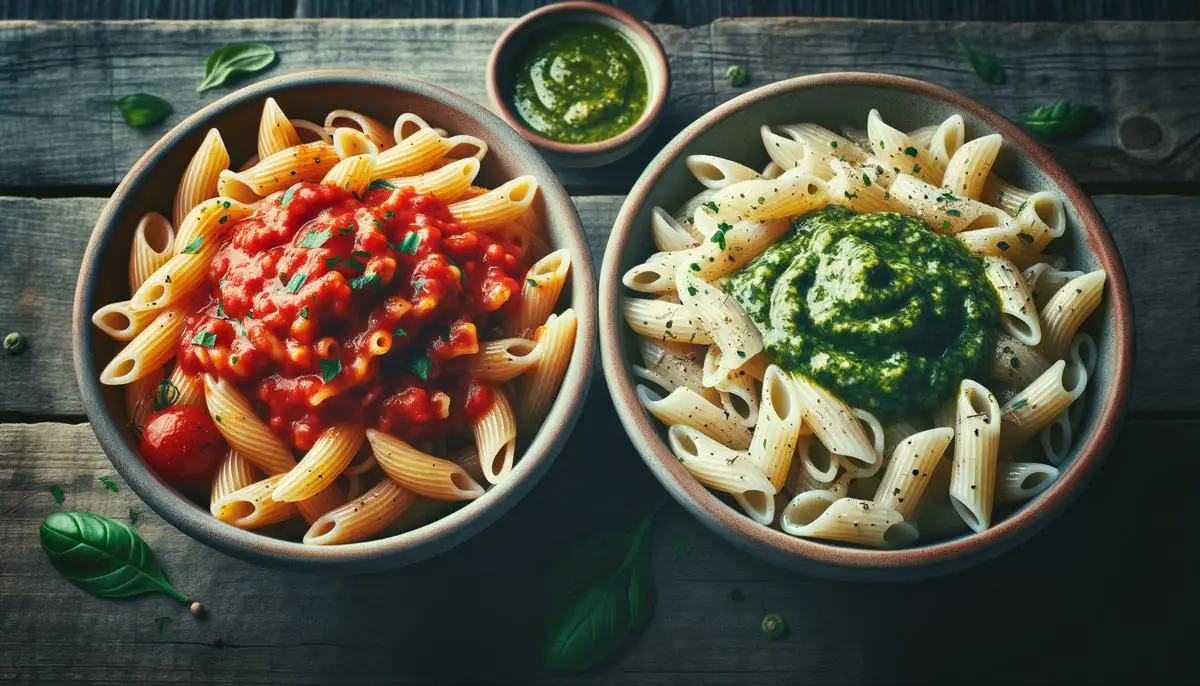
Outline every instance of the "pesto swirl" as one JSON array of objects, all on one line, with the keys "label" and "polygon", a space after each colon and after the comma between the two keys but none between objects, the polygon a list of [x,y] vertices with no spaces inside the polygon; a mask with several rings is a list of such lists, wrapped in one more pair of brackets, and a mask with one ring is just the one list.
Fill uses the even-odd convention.
[{"label": "pesto swirl", "polygon": [[852,405],[888,416],[935,407],[950,396],[962,378],[975,374],[987,363],[995,345],[999,308],[998,297],[986,278],[982,263],[957,238],[932,232],[918,219],[896,213],[854,214],[842,207],[832,207],[796,219],[791,232],[726,281],[725,287],[761,330],[768,355],[782,368],[802,374],[829,388]]}]

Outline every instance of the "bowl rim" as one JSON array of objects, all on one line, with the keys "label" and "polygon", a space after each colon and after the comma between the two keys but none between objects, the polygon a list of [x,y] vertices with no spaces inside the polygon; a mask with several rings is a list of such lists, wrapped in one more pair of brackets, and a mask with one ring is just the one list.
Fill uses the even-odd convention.
[{"label": "bowl rim", "polygon": [[[75,370],[86,414],[104,452],[135,493],[160,516],[192,538],[231,555],[267,566],[312,571],[371,571],[406,565],[434,556],[470,538],[502,516],[539,481],[556,458],[578,418],[591,383],[595,357],[596,303],[594,273],[585,233],[573,202],[543,159],[530,144],[482,105],[428,82],[384,72],[355,69],[310,70],[278,76],[240,88],[197,110],[161,137],[133,164],[101,211],[85,249],[75,290],[72,314],[72,345]],[[119,426],[127,420],[108,411],[95,369],[98,363],[91,349],[99,333],[89,321],[101,280],[100,263],[108,250],[121,248],[114,238],[124,230],[114,219],[131,208],[133,189],[147,180],[153,167],[176,146],[199,131],[214,126],[230,109],[289,90],[329,86],[384,88],[457,110],[519,159],[526,172],[537,176],[548,213],[564,217],[565,247],[573,252],[571,303],[578,317],[576,342],[561,386],[578,392],[558,394],[545,419],[523,453],[510,478],[490,488],[486,494],[451,513],[416,529],[384,538],[332,546],[307,545],[233,527],[215,519],[209,512],[154,476],[123,437]]]},{"label": "bowl rim", "polygon": [[[623,9],[589,0],[572,0],[543,6],[520,17],[501,34],[490,52],[486,67],[486,85],[489,102],[496,113],[527,140],[540,148],[567,155],[583,156],[604,152],[621,147],[647,133],[657,120],[665,106],[669,92],[671,78],[669,60],[660,41],[644,22]],[[646,108],[641,117],[630,127],[614,137],[590,143],[566,143],[543,136],[529,129],[509,107],[501,91],[499,70],[501,56],[521,32],[528,30],[532,23],[545,16],[564,12],[591,13],[606,16],[621,23],[648,49],[649,55],[662,74],[661,82],[651,85]],[[644,68],[649,72],[651,65],[645,64]]]},{"label": "bowl rim", "polygon": [[[645,462],[671,495],[708,527],[742,548],[774,562],[818,575],[855,580],[891,580],[921,578],[960,569],[999,554],[1031,536],[1077,496],[1110,447],[1121,420],[1133,370],[1133,308],[1126,276],[1114,241],[1094,205],[1048,151],[1003,116],[971,98],[941,86],[906,77],[862,72],[837,72],[792,78],[766,85],[735,97],[707,112],[673,138],[647,166],[622,205],[607,245],[600,275],[600,340],[603,371],[620,419]],[[1114,351],[1116,374],[1105,395],[1094,399],[1098,422],[1054,484],[1019,510],[986,531],[915,548],[888,550],[850,548],[797,537],[755,523],[724,503],[681,468],[636,398],[622,341],[624,323],[618,309],[622,290],[619,258],[634,228],[633,220],[656,182],[695,138],[735,112],[779,95],[825,86],[871,86],[931,97],[979,118],[1051,178],[1080,217],[1081,236],[1107,272],[1113,329],[1110,342]]]}]

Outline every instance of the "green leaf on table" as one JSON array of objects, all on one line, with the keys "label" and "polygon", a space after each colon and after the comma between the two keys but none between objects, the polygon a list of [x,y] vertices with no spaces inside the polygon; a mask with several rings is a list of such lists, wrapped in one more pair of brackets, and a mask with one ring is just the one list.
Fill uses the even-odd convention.
[{"label": "green leaf on table", "polygon": [[109,476],[105,475],[98,478],[100,482],[105,488],[114,493],[119,492],[120,488]]},{"label": "green leaf on table", "polygon": [[154,619],[155,625],[158,633],[160,634],[164,633],[165,629],[172,621],[171,617],[167,616],[159,616]]},{"label": "green leaf on table", "polygon": [[205,74],[197,90],[201,92],[223,84],[232,75],[254,73],[265,69],[275,61],[276,53],[270,46],[260,43],[237,43],[220,47],[209,55],[205,64]]},{"label": "green leaf on table", "polygon": [[1038,106],[1024,118],[1023,123],[1026,129],[1035,135],[1046,140],[1061,141],[1077,137],[1094,127],[1099,120],[1099,113],[1093,105],[1073,105],[1069,100],[1063,99],[1049,106]]},{"label": "green leaf on table", "polygon": [[129,597],[154,592],[163,592],[184,603],[188,599],[167,581],[159,563],[146,542],[128,526],[107,517],[84,512],[60,512],[49,515],[39,528],[42,547],[54,568],[76,586],[99,597]]},{"label": "green leaf on table", "polygon": [[113,100],[106,100],[105,103],[118,109],[126,123],[130,126],[136,128],[143,128],[160,123],[173,112],[173,108],[166,100],[147,93],[135,93]]},{"label": "green leaf on table", "polygon": [[646,624],[652,614],[656,596],[650,561],[649,534],[656,511],[642,520],[634,531],[627,535],[605,534],[588,540],[563,557],[553,568],[550,587],[558,594],[558,606],[553,616],[542,651],[542,663],[553,672],[572,673],[587,670],[615,654],[627,640]]},{"label": "green leaf on table", "polygon": [[50,487],[50,492],[55,500],[56,504],[62,504],[65,499],[65,495],[62,489],[59,486],[55,485]]},{"label": "green leaf on table", "polygon": [[955,39],[958,48],[965,56],[969,64],[975,72],[984,82],[995,85],[1003,85],[1006,80],[1006,74],[1003,66],[996,58],[974,51],[963,40]]}]

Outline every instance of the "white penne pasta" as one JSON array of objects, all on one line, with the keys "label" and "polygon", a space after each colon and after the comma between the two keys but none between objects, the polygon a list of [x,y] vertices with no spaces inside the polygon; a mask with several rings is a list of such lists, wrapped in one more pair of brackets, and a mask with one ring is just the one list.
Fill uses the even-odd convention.
[{"label": "white penne pasta", "polygon": [[784,531],[794,536],[840,541],[879,548],[894,547],[911,543],[917,539],[916,529],[894,510],[874,504],[870,501],[851,498],[839,498],[832,501],[812,519],[808,519],[814,512],[818,512],[819,506],[795,507],[790,503],[781,522]]},{"label": "white penne pasta", "polygon": [[669,426],[678,424],[696,429],[715,440],[736,450],[746,450],[750,445],[752,431],[742,423],[734,420],[727,411],[721,409],[690,388],[682,387],[676,388],[665,397],[646,386],[638,385],[635,392],[640,403],[656,418],[665,425]]},{"label": "white penne pasta", "polygon": [[286,116],[274,98],[268,97],[265,101],[259,124],[257,143],[258,154],[260,159],[265,159],[283,150],[299,145],[301,141],[292,123]]},{"label": "white penne pasta", "polygon": [[750,458],[760,465],[777,493],[783,486],[796,450],[803,415],[800,401],[791,379],[778,367],[771,365],[764,376],[760,411],[748,451]]},{"label": "white penne pasta", "polygon": [[[231,198],[218,196],[204,200],[193,207],[176,228],[176,235],[173,247],[174,256],[199,253],[202,243],[215,243],[215,238],[211,240],[207,237],[218,235],[233,224],[253,213],[256,207]],[[215,249],[216,245],[208,246]],[[198,239],[204,239],[198,244]]]},{"label": "white penne pasta", "polygon": [[1049,359],[1058,359],[1064,356],[1071,341],[1083,323],[1099,305],[1103,294],[1106,277],[1105,270],[1097,270],[1071,280],[1055,293],[1043,308],[1040,314],[1043,328],[1043,338],[1039,349]]},{"label": "white penne pasta", "polygon": [[1058,465],[1064,463],[1069,454],[1073,438],[1073,430],[1070,418],[1070,408],[1073,408],[1080,403],[1072,403],[1068,411],[1060,413],[1045,427],[1040,430],[1040,443],[1044,456],[1051,465]]},{"label": "white penne pasta", "polygon": [[672,283],[670,291],[674,292],[674,278],[681,263],[686,265],[693,276],[704,281],[711,282],[743,267],[758,256],[788,230],[789,224],[785,219],[764,221],[746,220],[733,225],[719,225],[718,231],[699,245],[681,253],[672,253],[681,256],[669,264],[674,269],[666,275]]},{"label": "white penne pasta", "polygon": [[1019,205],[1016,220],[1017,225],[1025,228],[1030,234],[1037,235],[1044,232],[1049,234],[1053,238],[1060,238],[1065,234],[1066,226],[1065,211],[1060,197],[1056,193],[1038,192],[1028,197],[1026,201]]},{"label": "white penne pasta", "polygon": [[716,191],[709,189],[704,189],[684,202],[677,210],[674,216],[681,226],[690,233],[699,241],[705,237],[695,225],[695,216],[698,209],[705,203],[709,201]]},{"label": "white penne pasta", "polygon": [[685,159],[685,164],[699,182],[707,188],[717,190],[742,181],[759,178],[758,172],[735,161],[711,155],[688,155]]},{"label": "white penne pasta", "polygon": [[809,526],[825,512],[834,501],[847,497],[845,490],[833,488],[818,488],[800,491],[785,505],[780,516],[780,527],[786,534],[799,535],[798,531],[804,531],[804,527]]},{"label": "white penne pasta", "polygon": [[1025,388],[1049,368],[1050,363],[1037,349],[1005,334],[1001,334],[998,339],[989,378],[996,381],[1009,388]]},{"label": "white penne pasta", "polygon": [[830,156],[823,151],[813,150],[801,142],[796,140],[789,135],[785,135],[777,132],[767,125],[762,125],[760,129],[763,145],[771,159],[781,170],[803,169],[807,173],[811,173],[820,177],[823,173],[827,178],[832,173],[828,165],[828,160]]},{"label": "white penne pasta", "polygon": [[1023,276],[1034,301],[1039,307],[1043,307],[1065,284],[1073,279],[1084,275],[1083,271],[1067,271],[1055,269],[1050,263],[1040,262],[1030,266],[1024,270]]},{"label": "white penne pasta", "polygon": [[538,360],[536,343],[532,340],[523,338],[506,338],[481,344],[479,353],[475,355],[470,365],[470,373],[473,378],[490,383],[502,383],[513,379],[530,369]]},{"label": "white penne pasta", "polygon": [[364,193],[371,182],[371,171],[373,164],[373,157],[369,154],[361,154],[344,158],[328,171],[321,181],[321,185],[326,185],[344,188],[359,197]]},{"label": "white penne pasta", "polygon": [[313,523],[302,539],[304,543],[312,545],[323,545],[342,544],[360,541],[378,533],[394,521],[415,502],[416,496],[410,491],[387,479],[385,479],[361,496],[323,514]]},{"label": "white penne pasta", "polygon": [[573,350],[577,326],[577,318],[573,309],[568,309],[561,313],[550,316],[536,336],[538,360],[529,371],[518,378],[518,424],[528,427],[536,427],[549,410],[557,395]]},{"label": "white penne pasta", "polygon": [[[919,417],[907,417],[888,421],[883,426],[884,447],[881,454],[886,457],[894,454],[900,444],[914,434],[927,430],[933,426],[927,418],[923,419]],[[952,428],[954,423],[952,418],[948,423],[938,425]]]},{"label": "white penne pasta", "polygon": [[296,463],[291,451],[270,429],[264,422],[255,415],[247,400],[237,388],[227,380],[206,374],[204,380],[206,406],[218,429],[230,446],[269,475],[285,473],[291,470]]},{"label": "white penne pasta", "polygon": [[565,249],[560,249],[546,255],[533,264],[526,274],[522,286],[520,306],[506,325],[511,334],[522,335],[535,329],[546,321],[555,308],[569,274],[571,266],[570,252]]},{"label": "white penne pasta", "polygon": [[388,185],[397,188],[411,187],[419,193],[434,195],[440,201],[449,203],[461,197],[473,183],[481,168],[481,162],[473,157],[467,157],[415,176],[389,178],[385,180]]},{"label": "white penne pasta", "polygon": [[759,415],[760,395],[755,378],[741,369],[730,369],[719,366],[719,352],[715,346],[710,346],[706,351],[702,369],[702,381],[705,387],[717,390],[721,404],[725,411],[748,427],[757,425]]},{"label": "white penne pasta", "polygon": [[988,255],[983,257],[985,275],[999,296],[1001,311],[1000,323],[1005,332],[1020,342],[1028,346],[1035,346],[1040,343],[1042,336],[1040,319],[1023,276],[1012,262],[1002,257]]},{"label": "white penne pasta", "polygon": [[210,505],[210,512],[219,520],[242,529],[251,529],[277,523],[298,516],[298,511],[295,503],[277,500],[273,496],[281,480],[285,478],[286,474],[278,474],[245,486],[212,501]]},{"label": "white penne pasta", "polygon": [[140,434],[144,428],[147,420],[156,411],[154,399],[157,389],[163,378],[160,369],[160,373],[153,373],[125,385],[123,389],[125,405],[130,422],[136,433]]},{"label": "white penne pasta", "polygon": [[658,252],[651,255],[642,263],[633,266],[622,275],[622,282],[627,288],[642,293],[662,295],[675,293],[676,287],[675,275],[680,264],[691,259],[691,250],[677,250],[679,251]]},{"label": "white penne pasta", "polygon": [[413,113],[404,113],[397,117],[393,125],[392,133],[394,141],[398,143],[423,130],[435,130],[424,119]]},{"label": "white penne pasta", "polygon": [[835,461],[848,477],[855,479],[860,479],[872,477],[883,467],[886,460],[884,450],[886,438],[882,424],[873,414],[860,408],[853,408],[852,413],[861,423],[867,433],[877,460],[870,464],[865,464],[837,454],[833,456]]},{"label": "white penne pasta", "polygon": [[747,498],[754,498],[753,492],[759,492],[763,497],[774,496],[775,490],[759,465],[752,460],[747,453],[733,450],[717,442],[698,430],[684,425],[674,425],[668,429],[668,442],[676,457],[695,478],[707,487],[733,494],[751,494]]},{"label": "white penne pasta", "polygon": [[175,227],[180,226],[184,218],[193,208],[204,200],[218,195],[218,182],[220,173],[229,168],[230,158],[219,131],[215,128],[209,130],[188,165],[179,183],[173,203],[172,222]]},{"label": "white penne pasta", "polygon": [[341,127],[333,130],[331,138],[333,148],[339,160],[361,155],[366,155],[376,159],[380,152],[379,147],[369,138],[356,128]]},{"label": "white penne pasta", "polygon": [[857,461],[862,465],[871,465],[879,461],[872,442],[848,405],[831,393],[801,375],[793,375],[793,381],[797,388],[803,409],[805,422],[825,447],[831,452]]},{"label": "white penne pasta", "polygon": [[487,144],[482,140],[474,136],[464,135],[445,137],[432,129],[424,128],[402,139],[398,138],[396,145],[382,151],[379,155],[375,170],[376,179],[417,174],[429,170],[438,160],[448,157],[456,159],[471,157],[482,160],[487,152]]},{"label": "white penne pasta", "polygon": [[797,141],[802,143],[814,151],[852,162],[863,162],[867,157],[864,147],[855,141],[814,123],[796,123],[780,125],[776,128]]},{"label": "white penne pasta", "polygon": [[1034,263],[1042,261],[1050,261],[1056,258],[1041,252],[1051,239],[1048,233],[1031,234],[1032,227],[1024,227],[1011,223],[1004,226],[965,231],[956,235],[972,253],[980,256],[991,255],[1003,257],[1022,269]]},{"label": "white penne pasta", "polygon": [[182,406],[205,407],[205,395],[203,381],[200,376],[188,373],[177,363],[166,380],[171,383],[167,390],[172,396],[168,404]]},{"label": "white penne pasta", "polygon": [[775,162],[771,160],[764,168],[760,174],[761,178],[772,179],[777,178],[784,172],[783,168]]},{"label": "white penne pasta", "polygon": [[221,518],[218,514],[218,503],[227,496],[248,486],[260,480],[261,474],[254,464],[248,460],[231,447],[222,459],[212,480],[210,495],[210,510],[214,517]]},{"label": "white penne pasta", "polygon": [[301,143],[322,142],[332,145],[332,130],[328,131],[321,125],[308,120],[298,119],[291,119],[290,121],[296,131]]},{"label": "white penne pasta", "polygon": [[976,200],[982,200],[984,186],[1002,146],[1002,136],[998,134],[990,134],[972,140],[964,144],[955,152],[947,165],[940,185],[958,196]]},{"label": "white penne pasta", "polygon": [[1038,463],[1003,462],[998,465],[996,479],[996,503],[1011,503],[1027,501],[1047,490],[1059,476],[1059,470],[1052,466]]},{"label": "white penne pasta", "polygon": [[636,333],[654,340],[701,344],[709,344],[714,341],[703,328],[702,320],[694,315],[685,305],[668,301],[637,298],[621,298],[622,315],[627,323]]},{"label": "white penne pasta", "polygon": [[[677,270],[676,277],[678,295],[690,321],[695,321],[711,337],[712,343],[719,351],[718,366],[728,370],[735,370],[764,349],[761,334],[733,297],[716,287],[694,276],[690,264],[681,264]],[[687,342],[699,342],[693,338]]]},{"label": "white penne pasta", "polygon": [[943,458],[935,466],[930,478],[930,482],[912,520],[923,540],[935,540],[971,531],[952,503],[949,490],[952,468],[952,459]]},{"label": "white penne pasta", "polygon": [[777,496],[759,491],[747,491],[749,492],[731,494],[734,500],[748,517],[757,523],[766,526],[771,525],[775,519],[776,509],[776,500]]},{"label": "white penne pasta", "polygon": [[472,229],[483,231],[499,227],[514,220],[528,209],[535,199],[538,189],[538,182],[532,175],[526,175],[515,178],[496,188],[476,197],[450,204],[448,208],[450,216],[456,221]]},{"label": "white penne pasta", "polygon": [[100,382],[106,385],[125,385],[149,375],[161,369],[175,355],[179,342],[179,336],[187,313],[178,307],[170,307],[161,312],[137,334],[133,337],[129,344],[119,351],[102,371],[99,378]]},{"label": "white penne pasta", "polygon": [[913,138],[929,150],[935,161],[945,166],[958,150],[965,143],[965,124],[962,116],[955,113],[934,128],[927,141],[921,140],[922,136]]},{"label": "white penne pasta", "polygon": [[658,250],[664,252],[686,250],[699,244],[700,240],[683,227],[677,219],[661,207],[656,206],[651,211],[651,222],[652,238]]},{"label": "white penne pasta", "polygon": [[958,391],[955,433],[955,443],[949,490],[952,505],[966,524],[977,533],[990,527],[994,495],[994,486],[1000,438],[1002,434],[1000,409],[994,395],[978,382],[964,378]]},{"label": "white penne pasta", "polygon": [[498,483],[513,469],[517,436],[517,421],[511,406],[504,392],[497,388],[492,388],[494,401],[489,410],[472,423],[472,431],[474,435],[477,454],[486,480],[492,484]]},{"label": "white penne pasta", "polygon": [[833,170],[833,177],[828,183],[828,194],[831,203],[845,206],[857,213],[881,212],[889,210],[890,193],[883,184],[892,180],[883,174],[882,167],[875,165],[855,165],[839,160],[834,160],[830,163]]},{"label": "white penne pasta", "polygon": [[[1092,378],[1098,362],[1098,351],[1094,338],[1085,332],[1078,332],[1074,338],[1067,359],[1071,365],[1081,366],[1086,374],[1088,379]],[[1069,406],[1069,422],[1072,427],[1079,426],[1081,423],[1084,404],[1082,396]]]},{"label": "white penne pasta", "polygon": [[999,227],[1005,228],[1012,225],[1012,220],[1002,211],[978,201],[956,195],[908,174],[899,174],[888,189],[890,203],[904,212],[921,219],[932,229],[940,233],[960,233],[976,230]]},{"label": "white penne pasta", "polygon": [[[474,499],[484,494],[485,490],[463,467],[453,461],[432,456],[385,432],[368,429],[366,435],[377,462],[388,478],[416,494],[443,501],[461,501]],[[480,464],[477,453],[473,453],[475,464]]]},{"label": "white penne pasta", "polygon": [[1002,437],[1007,447],[1019,444],[1049,424],[1084,392],[1088,379],[1088,374],[1082,363],[1068,364],[1068,360],[1059,360],[1027,387],[1006,403],[1002,409],[1003,424]]},{"label": "white penne pasta", "polygon": [[908,174],[921,179],[935,186],[941,183],[945,166],[933,157],[929,150],[919,144],[909,136],[885,123],[877,110],[872,109],[868,115],[867,128],[871,155],[883,160],[883,165],[897,174]]},{"label": "white penne pasta", "polygon": [[911,519],[934,470],[954,435],[954,430],[944,427],[937,427],[911,435],[898,445],[873,497],[875,504],[894,510],[906,520]]},{"label": "white penne pasta", "polygon": [[352,124],[382,150],[395,145],[393,130],[377,120],[352,110],[344,109],[335,109],[328,113],[324,121],[324,129],[332,130]]},{"label": "white penne pasta", "polygon": [[668,347],[664,344],[643,337],[639,339],[639,349],[646,366],[646,371],[656,379],[649,379],[663,388],[665,392],[681,387],[689,388],[699,395],[715,401],[716,395],[706,389],[703,383],[703,368],[701,363],[695,359],[696,352],[684,352],[676,349],[677,346]]},{"label": "white penne pasta", "polygon": [[474,445],[465,445],[447,455],[446,459],[454,463],[460,467],[477,483],[486,481],[481,463],[477,452]]},{"label": "white penne pasta", "polygon": [[695,211],[694,222],[705,236],[711,236],[722,222],[733,225],[746,220],[764,221],[774,219],[787,218],[820,208],[827,200],[826,184],[819,177],[794,169],[786,172],[776,179],[755,179],[734,184],[717,191]]},{"label": "white penne pasta", "polygon": [[810,488],[826,488],[836,480],[840,466],[836,456],[819,439],[798,443],[798,450],[796,458],[799,462],[801,474],[798,478],[796,491],[804,490],[800,485]]},{"label": "white penne pasta", "polygon": [[111,338],[118,341],[130,341],[160,314],[156,311],[135,311],[131,309],[129,301],[121,301],[105,305],[92,314],[92,323]]},{"label": "white penne pasta", "polygon": [[241,172],[222,171],[218,183],[218,193],[247,202],[251,196],[263,197],[285,189],[300,181],[317,182],[337,163],[339,158],[332,145],[320,141],[296,145],[262,159],[252,167]]},{"label": "white penne pasta", "polygon": [[1034,192],[1017,187],[993,173],[986,179],[981,199],[991,205],[999,207],[1011,216],[1016,217],[1022,205]]},{"label": "white penne pasta", "polygon": [[355,424],[343,422],[335,424],[324,430],[304,456],[277,485],[271,496],[279,501],[294,502],[308,499],[331,485],[334,481],[350,463],[361,447],[365,438],[363,428]]},{"label": "white penne pasta", "polygon": [[141,218],[135,230],[129,265],[129,287],[131,293],[137,290],[145,280],[174,255],[174,247],[175,231],[171,223],[162,215],[156,212],[149,212]]}]

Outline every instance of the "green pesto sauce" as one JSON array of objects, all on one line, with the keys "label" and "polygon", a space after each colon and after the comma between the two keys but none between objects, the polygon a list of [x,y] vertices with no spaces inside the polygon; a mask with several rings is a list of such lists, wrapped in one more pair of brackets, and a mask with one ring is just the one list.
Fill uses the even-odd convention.
[{"label": "green pesto sauce", "polygon": [[631,127],[646,109],[648,90],[646,71],[633,46],[617,30],[597,24],[578,24],[554,29],[538,39],[518,62],[511,101],[521,119],[532,130],[548,138],[574,144],[600,141],[612,138]]},{"label": "green pesto sauce", "polygon": [[985,276],[983,264],[954,236],[933,233],[918,219],[893,212],[857,215],[836,205],[794,220],[791,232],[726,281],[725,287],[760,328],[768,354],[782,368],[803,374],[833,391],[850,404],[889,417],[935,407],[950,397],[961,380],[984,369],[996,343],[1000,300]]}]

